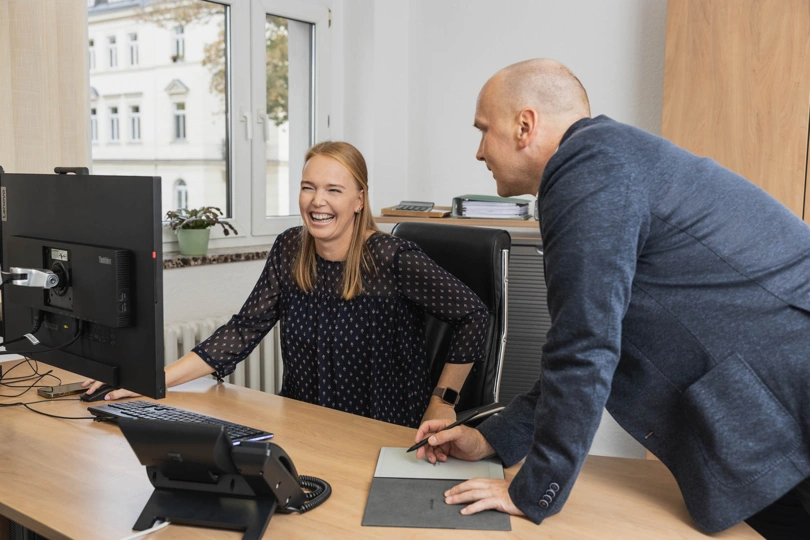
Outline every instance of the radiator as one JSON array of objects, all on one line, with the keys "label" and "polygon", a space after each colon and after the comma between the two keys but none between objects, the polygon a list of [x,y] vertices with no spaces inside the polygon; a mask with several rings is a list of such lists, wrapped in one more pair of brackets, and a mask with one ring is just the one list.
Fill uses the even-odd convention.
[{"label": "radiator", "polygon": [[[245,360],[238,364],[235,371],[224,380],[230,383],[276,394],[280,392],[283,373],[283,364],[280,349],[280,338],[279,325],[276,325]],[[218,328],[230,320],[231,314],[196,319],[184,320],[165,325],[164,330],[164,351],[165,365],[172,363],[189,352],[198,344],[207,338]]]}]

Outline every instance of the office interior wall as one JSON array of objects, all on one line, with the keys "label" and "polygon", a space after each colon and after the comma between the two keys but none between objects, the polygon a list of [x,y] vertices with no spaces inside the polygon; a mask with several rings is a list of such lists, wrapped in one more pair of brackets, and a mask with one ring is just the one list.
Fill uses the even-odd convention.
[{"label": "office interior wall", "polygon": [[572,0],[565,2],[550,0],[411,0],[405,3],[380,0],[343,0],[335,8],[345,10],[345,98],[343,130],[333,135],[362,143],[370,161],[371,195],[375,210],[402,199],[430,200],[447,205],[455,194],[472,193],[496,194],[491,174],[474,158],[480,134],[472,127],[476,98],[481,86],[495,71],[514,62],[536,57],[554,57],[569,66],[588,89],[594,115],[603,114],[654,133],[660,134],[667,0]]},{"label": "office interior wall", "polygon": [[89,99],[87,61],[87,17],[85,0],[0,0],[0,164],[6,172],[29,173],[47,173],[57,166],[89,166]]}]

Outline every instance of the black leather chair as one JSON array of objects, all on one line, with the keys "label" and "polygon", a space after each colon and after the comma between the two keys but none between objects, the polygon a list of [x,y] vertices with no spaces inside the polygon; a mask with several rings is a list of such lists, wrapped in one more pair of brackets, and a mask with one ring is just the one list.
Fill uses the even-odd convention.
[{"label": "black leather chair", "polygon": [[[487,353],[484,362],[476,363],[462,388],[456,410],[461,411],[497,402],[506,343],[507,325],[507,290],[508,262],[512,239],[506,230],[479,227],[410,222],[401,222],[394,227],[392,235],[416,242],[429,257],[464,283],[482,299],[490,314],[485,345]],[[426,313],[426,348],[433,386],[437,384],[447,356],[452,327]]]}]

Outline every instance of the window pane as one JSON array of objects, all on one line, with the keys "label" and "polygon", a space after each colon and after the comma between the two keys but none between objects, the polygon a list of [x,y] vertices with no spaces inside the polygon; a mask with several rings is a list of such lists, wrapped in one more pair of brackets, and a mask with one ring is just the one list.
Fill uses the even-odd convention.
[{"label": "window pane", "polygon": [[313,56],[312,45],[314,25],[284,18],[267,15],[265,27],[266,57],[266,104],[267,122],[265,127],[266,165],[266,216],[298,215],[299,211],[297,202],[300,178],[300,171],[289,171],[290,155],[302,156],[312,143],[312,78]]},{"label": "window pane", "polygon": [[[161,176],[163,213],[176,208],[179,201],[188,207],[217,206],[228,216],[232,215],[230,200],[230,145],[227,126],[229,102],[226,93],[229,70],[227,63],[227,36],[228,6],[202,0],[152,0],[148,2],[122,2],[111,18],[111,4],[99,4],[88,7],[89,38],[113,51],[117,41],[107,41],[116,36],[121,38],[122,60],[115,71],[94,71],[90,73],[91,86],[98,91],[97,105],[100,137],[92,149],[93,173],[99,174]],[[114,127],[111,118],[105,118],[113,106],[119,111],[115,123],[119,132],[115,139],[104,133]],[[176,180],[183,178],[182,198],[178,198]],[[172,58],[178,53],[186,59],[182,63]],[[109,144],[111,140],[120,140],[117,144]]]}]

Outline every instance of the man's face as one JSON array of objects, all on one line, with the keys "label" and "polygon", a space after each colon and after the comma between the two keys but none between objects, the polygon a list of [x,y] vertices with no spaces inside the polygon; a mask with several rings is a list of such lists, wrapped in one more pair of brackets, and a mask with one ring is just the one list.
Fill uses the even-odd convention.
[{"label": "man's face", "polygon": [[484,87],[479,95],[476,110],[474,126],[481,132],[481,139],[476,156],[479,161],[483,161],[492,173],[497,185],[497,191],[500,196],[523,195],[517,164],[520,157],[517,136],[518,126],[514,123],[515,118],[510,118],[505,106],[498,102],[497,81],[490,80]]}]

